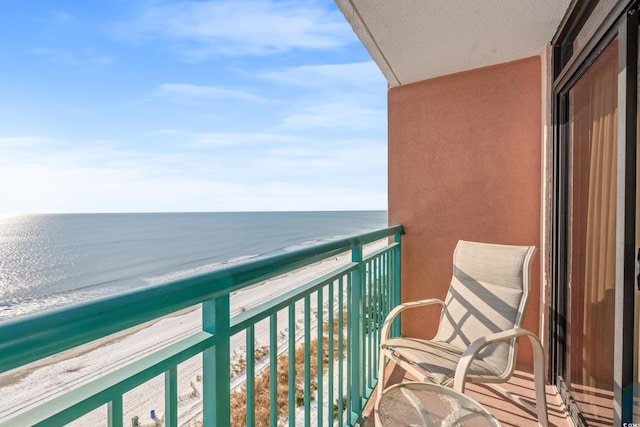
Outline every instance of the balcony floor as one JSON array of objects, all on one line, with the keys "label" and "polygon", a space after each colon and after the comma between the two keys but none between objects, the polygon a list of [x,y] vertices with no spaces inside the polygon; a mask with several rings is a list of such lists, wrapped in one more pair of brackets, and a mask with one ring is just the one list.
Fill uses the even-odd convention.
[{"label": "balcony floor", "polygon": [[[468,384],[465,393],[477,401],[497,418],[504,427],[537,426],[537,418],[510,401],[496,394],[488,387],[478,384]],[[555,387],[548,384],[546,389],[549,420],[549,426],[560,427],[574,427],[566,412]],[[521,370],[516,370],[510,381],[502,385],[507,390],[533,403],[535,399],[535,393],[532,373]],[[388,374],[387,386],[403,381],[411,381],[415,380],[401,368],[391,364],[387,370]],[[377,389],[373,394],[364,411],[366,419],[363,427],[376,427],[373,411]]]}]

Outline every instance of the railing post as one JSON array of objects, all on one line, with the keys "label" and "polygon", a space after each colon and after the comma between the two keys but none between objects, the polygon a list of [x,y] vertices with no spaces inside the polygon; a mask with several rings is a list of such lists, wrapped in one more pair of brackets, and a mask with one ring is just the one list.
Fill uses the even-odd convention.
[{"label": "railing post", "polygon": [[[393,264],[392,288],[393,290],[393,304],[389,309],[398,306],[401,302],[401,233],[396,233],[394,236],[394,242],[400,244],[394,249]],[[400,318],[402,316],[397,316],[393,323],[391,331],[394,336],[400,336],[401,329]]]},{"label": "railing post", "polygon": [[202,303],[202,311],[203,315],[202,324],[203,330],[215,335],[215,346],[203,351],[203,427],[226,426],[230,425],[230,310],[229,293],[211,300],[206,301]]},{"label": "railing post", "polygon": [[350,410],[351,414],[351,423],[358,422],[362,409],[362,401],[363,393],[361,376],[364,368],[363,363],[363,353],[364,345],[363,332],[361,329],[361,323],[364,315],[363,311],[362,292],[365,286],[365,279],[364,268],[362,263],[363,255],[361,246],[352,249],[352,262],[358,263],[358,267],[352,271],[351,276],[352,291],[351,295],[350,320],[349,324],[351,339],[351,359],[349,360],[351,377],[350,379],[351,387],[351,406]]},{"label": "railing post", "polygon": [[288,314],[288,382],[288,419],[290,427],[295,427],[296,425],[295,415],[296,401],[296,362],[295,358],[296,342],[295,302],[289,305]]},{"label": "railing post", "polygon": [[107,423],[109,427],[123,427],[123,398],[121,394],[107,405]]},{"label": "railing post", "polygon": [[246,423],[247,427],[255,427],[255,406],[256,400],[255,373],[255,326],[251,325],[246,330],[246,336],[245,379],[246,413]]},{"label": "railing post", "polygon": [[165,422],[165,427],[178,427],[178,391],[177,366],[173,366],[165,372],[165,414],[164,418]]},{"label": "railing post", "polygon": [[277,318],[277,313],[275,313],[270,316],[270,330],[269,361],[270,377],[269,381],[270,397],[270,426],[276,426],[278,423],[278,412],[279,408],[278,401],[278,389],[277,391],[278,383],[278,351]]}]

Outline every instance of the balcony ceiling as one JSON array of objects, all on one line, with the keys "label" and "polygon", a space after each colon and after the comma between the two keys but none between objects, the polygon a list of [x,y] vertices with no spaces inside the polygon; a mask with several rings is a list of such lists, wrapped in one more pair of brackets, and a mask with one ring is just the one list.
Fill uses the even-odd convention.
[{"label": "balcony ceiling", "polygon": [[392,87],[411,83],[439,76],[515,60],[537,55],[552,38],[570,4],[570,0],[334,0],[383,73]]}]

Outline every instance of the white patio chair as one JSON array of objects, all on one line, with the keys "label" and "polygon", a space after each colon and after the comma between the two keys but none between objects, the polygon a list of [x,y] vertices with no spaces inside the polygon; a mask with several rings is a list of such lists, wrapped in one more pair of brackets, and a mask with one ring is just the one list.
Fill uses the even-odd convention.
[{"label": "white patio chair", "polygon": [[[453,277],[445,301],[430,299],[400,304],[390,312],[382,327],[378,394],[382,393],[387,357],[419,379],[453,387],[457,391],[464,392],[466,382],[485,383],[501,394],[537,416],[539,425],[544,427],[548,425],[545,385],[544,352],[536,335],[520,327],[528,298],[531,263],[536,247],[501,245],[459,241],[453,256]],[[442,308],[439,326],[435,337],[430,340],[407,337],[389,337],[392,321],[403,311],[432,304],[441,304]],[[517,340],[521,336],[528,336],[533,346],[536,407],[495,384],[508,381],[515,369]]]}]

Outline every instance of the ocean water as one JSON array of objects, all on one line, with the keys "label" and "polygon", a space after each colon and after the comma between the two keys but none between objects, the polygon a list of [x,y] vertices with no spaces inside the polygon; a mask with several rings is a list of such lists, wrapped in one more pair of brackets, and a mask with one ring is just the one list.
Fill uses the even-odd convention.
[{"label": "ocean water", "polygon": [[387,211],[343,211],[339,212],[258,212],[224,213],[65,214],[0,216],[0,321],[34,312],[168,281],[216,269],[229,263],[273,254],[382,228],[387,225]]}]

